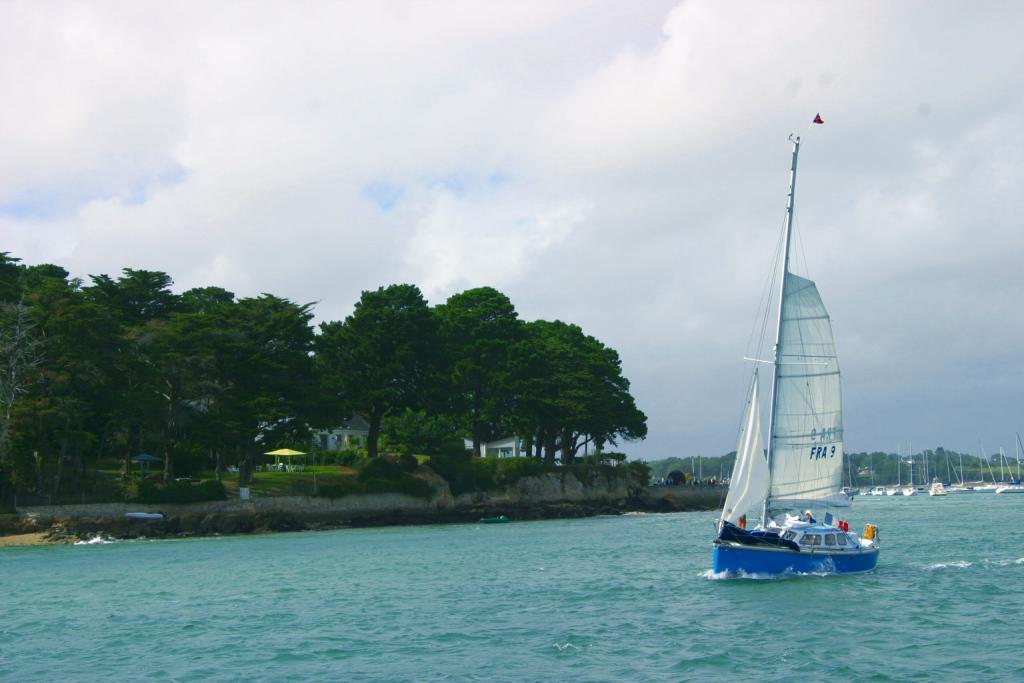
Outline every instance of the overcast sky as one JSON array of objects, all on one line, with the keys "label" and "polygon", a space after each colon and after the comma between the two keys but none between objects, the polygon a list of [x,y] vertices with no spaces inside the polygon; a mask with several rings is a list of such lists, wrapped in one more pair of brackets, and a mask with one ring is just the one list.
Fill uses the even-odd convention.
[{"label": "overcast sky", "polygon": [[[508,294],[522,317],[570,320],[619,351],[638,402],[649,417],[650,437],[627,450],[636,457],[724,453],[734,448],[749,368],[744,356],[783,219],[790,161],[789,132],[804,134],[797,201],[797,270],[815,280],[832,316],[844,379],[847,450],[935,447],[1013,449],[1013,432],[1024,431],[1024,192],[1024,6],[1018,3],[508,2],[59,3],[2,2],[0,11],[0,247],[31,263],[56,262],[78,276],[139,268],[170,272],[178,289],[217,284],[246,297],[266,291],[315,305],[319,320],[347,316],[362,289],[413,281],[434,304],[468,287],[491,285]],[[808,129],[817,111],[827,123]]]}]

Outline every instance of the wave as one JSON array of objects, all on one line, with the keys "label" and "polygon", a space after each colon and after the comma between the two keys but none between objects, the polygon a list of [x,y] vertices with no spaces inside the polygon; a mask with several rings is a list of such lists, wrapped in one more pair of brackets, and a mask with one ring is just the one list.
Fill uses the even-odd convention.
[{"label": "wave", "polygon": [[[940,562],[925,566],[926,571],[932,571],[950,569],[966,569],[974,566],[975,562],[963,560],[958,561]],[[1006,567],[1014,565],[1024,565],[1024,557],[1015,559],[981,559],[978,563],[984,567]]]},{"label": "wave", "polygon": [[940,570],[950,568],[956,568],[963,569],[971,567],[974,563],[967,561],[960,560],[962,561],[956,561],[945,563],[936,563],[926,566],[925,569],[929,571]]},{"label": "wave", "polygon": [[997,567],[1005,567],[1013,565],[1020,565],[1024,564],[1024,558],[1017,558],[1019,559],[983,560],[983,563],[987,566],[989,565]]},{"label": "wave", "polygon": [[739,571],[733,572],[729,571],[715,572],[709,569],[698,575],[709,580],[732,580],[736,579],[757,580],[777,580],[797,577],[802,576],[826,576],[826,573],[802,573],[787,571],[781,574],[776,574]]},{"label": "wave", "polygon": [[74,546],[85,545],[108,544],[116,543],[116,540],[105,537],[100,534],[96,534],[91,538],[87,540],[81,540],[74,542]]}]

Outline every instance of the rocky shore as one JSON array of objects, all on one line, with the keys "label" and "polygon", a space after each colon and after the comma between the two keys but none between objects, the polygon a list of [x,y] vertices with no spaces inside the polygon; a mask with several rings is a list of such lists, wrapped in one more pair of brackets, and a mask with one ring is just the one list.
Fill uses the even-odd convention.
[{"label": "rocky shore", "polygon": [[[101,537],[115,539],[184,537],[379,526],[478,522],[481,518],[504,515],[513,521],[583,517],[634,512],[670,512],[716,509],[721,503],[722,490],[685,487],[631,487],[627,481],[613,478],[583,483],[570,474],[550,474],[542,477],[524,478],[506,491],[452,495],[443,481],[437,485],[437,494],[429,500],[393,493],[347,496],[335,499],[302,496],[223,501],[177,505],[139,505],[119,503],[18,508],[17,514],[0,515],[0,546],[45,543],[68,543]],[[126,517],[129,512],[159,513],[161,519],[141,519]]]}]

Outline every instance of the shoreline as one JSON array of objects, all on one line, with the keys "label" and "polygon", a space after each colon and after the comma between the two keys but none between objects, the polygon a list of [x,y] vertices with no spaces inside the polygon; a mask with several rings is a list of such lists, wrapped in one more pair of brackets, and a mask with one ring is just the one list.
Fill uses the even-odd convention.
[{"label": "shoreline", "polygon": [[129,507],[163,514],[163,519],[132,519],[124,516],[125,505],[63,506],[20,510],[17,514],[0,516],[0,548],[72,543],[91,540],[97,537],[119,540],[141,538],[179,538],[374,527],[477,523],[481,518],[505,515],[511,522],[550,519],[569,519],[633,513],[664,513],[718,509],[721,492],[709,489],[687,489],[643,492],[625,498],[528,501],[473,498],[430,503],[398,494],[354,497],[359,500],[271,498],[261,500],[259,506],[230,500],[217,504],[203,504]]}]

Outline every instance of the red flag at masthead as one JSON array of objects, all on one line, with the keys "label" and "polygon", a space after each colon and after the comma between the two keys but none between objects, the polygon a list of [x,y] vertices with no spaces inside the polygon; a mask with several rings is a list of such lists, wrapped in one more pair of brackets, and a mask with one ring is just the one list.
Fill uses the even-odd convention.
[{"label": "red flag at masthead", "polygon": [[820,113],[817,113],[813,121],[814,124],[823,124],[824,122],[820,115]]}]

